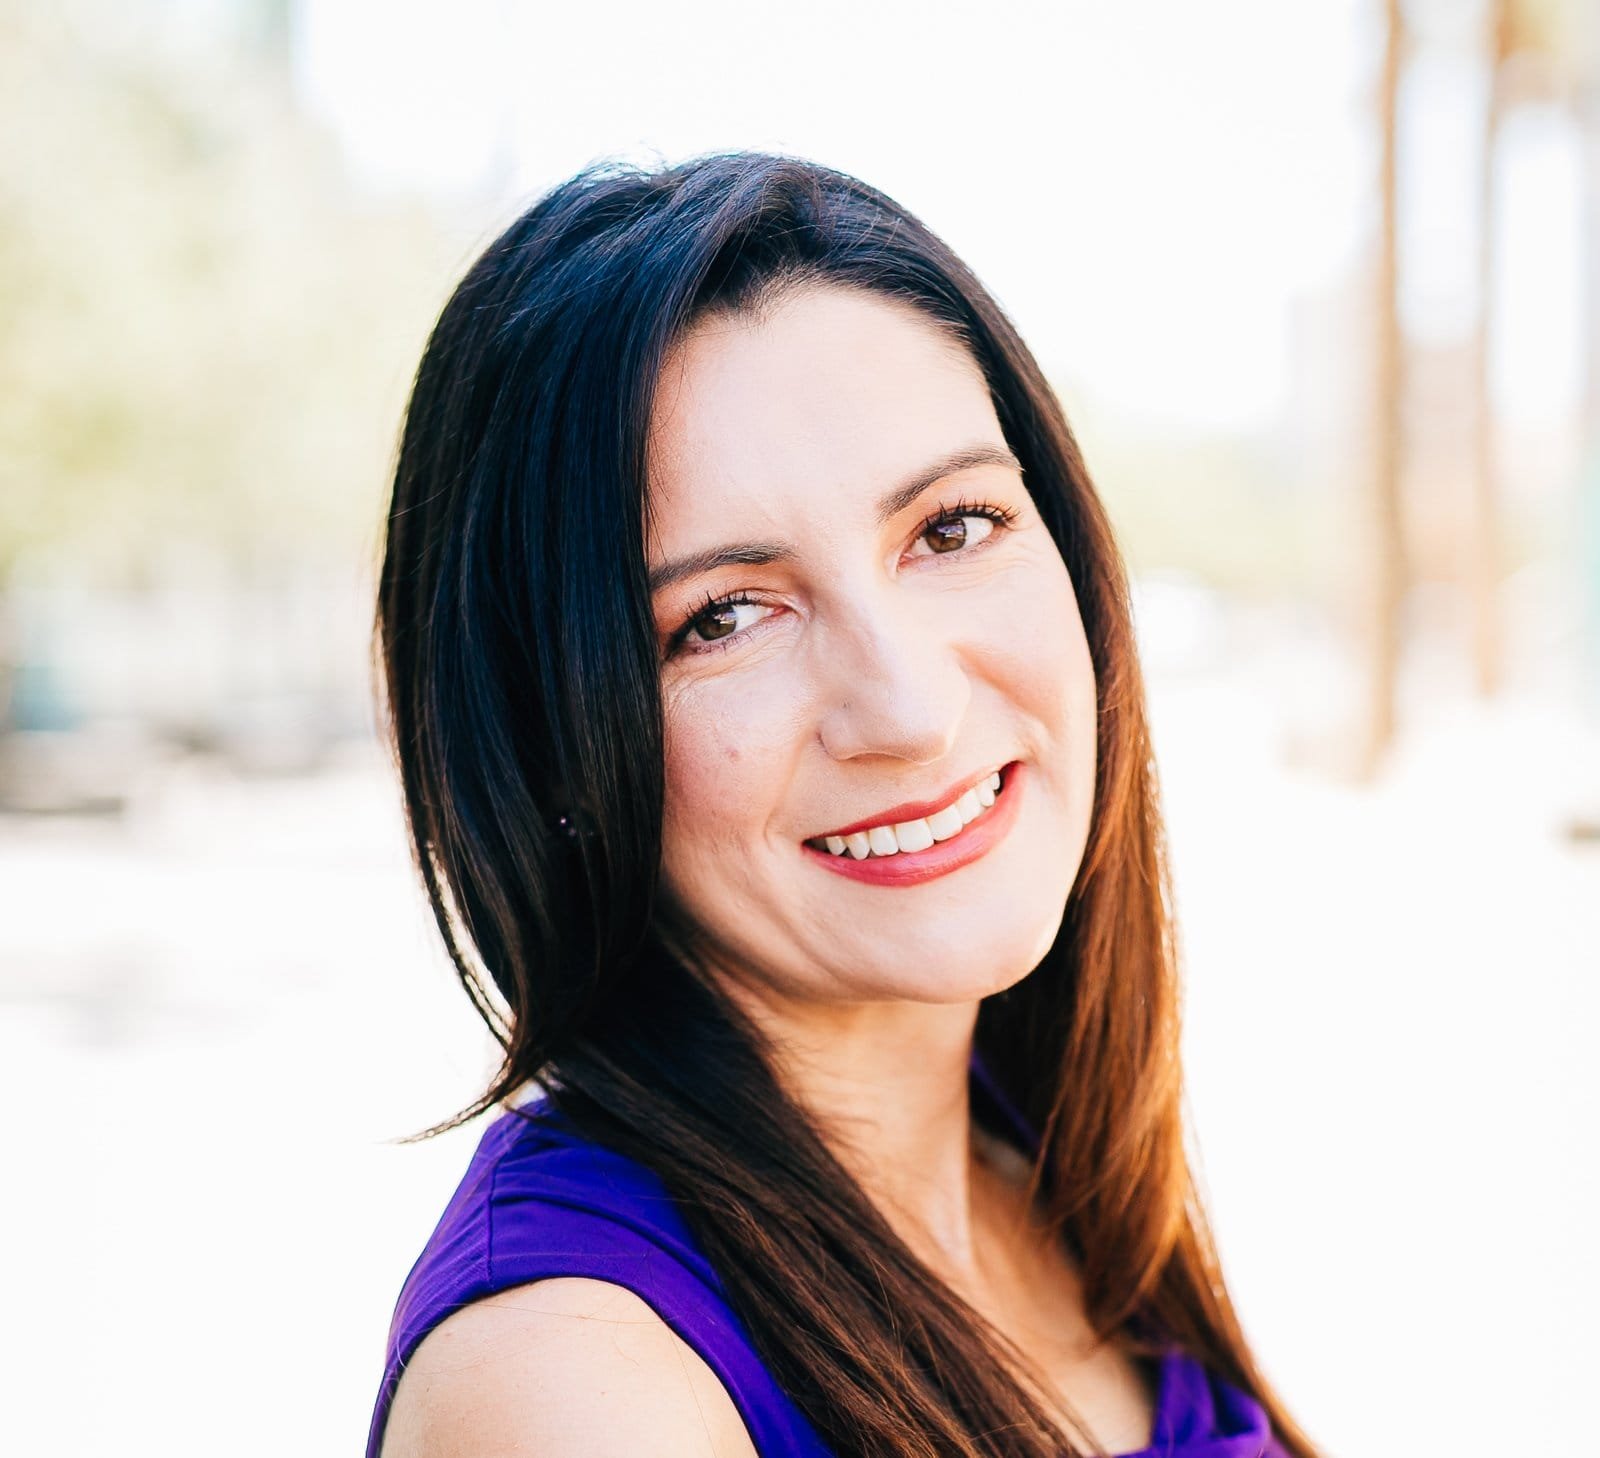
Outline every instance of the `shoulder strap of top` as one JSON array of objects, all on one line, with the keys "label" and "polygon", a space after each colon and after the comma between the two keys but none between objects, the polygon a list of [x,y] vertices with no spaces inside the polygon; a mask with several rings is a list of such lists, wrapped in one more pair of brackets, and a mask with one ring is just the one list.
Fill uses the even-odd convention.
[{"label": "shoulder strap of top", "polygon": [[450,1314],[487,1295],[544,1278],[585,1277],[608,1281],[636,1293],[704,1360],[730,1393],[758,1452],[825,1458],[828,1451],[802,1413],[769,1374],[723,1294],[720,1282],[692,1238],[672,1198],[653,1173],[636,1162],[585,1140],[545,1100],[504,1113],[486,1129],[466,1174],[402,1289],[389,1334],[384,1376],[369,1430],[366,1458],[378,1458],[384,1424],[405,1365],[427,1334]]}]

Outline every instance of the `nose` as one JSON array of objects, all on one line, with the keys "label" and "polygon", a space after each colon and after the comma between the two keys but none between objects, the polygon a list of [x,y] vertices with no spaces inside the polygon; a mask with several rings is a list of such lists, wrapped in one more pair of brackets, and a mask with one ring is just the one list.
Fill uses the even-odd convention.
[{"label": "nose", "polygon": [[819,644],[826,664],[818,735],[830,756],[838,761],[877,754],[919,764],[937,763],[954,749],[971,696],[971,685],[940,615],[924,605],[875,603],[869,608],[860,604],[836,618]]}]

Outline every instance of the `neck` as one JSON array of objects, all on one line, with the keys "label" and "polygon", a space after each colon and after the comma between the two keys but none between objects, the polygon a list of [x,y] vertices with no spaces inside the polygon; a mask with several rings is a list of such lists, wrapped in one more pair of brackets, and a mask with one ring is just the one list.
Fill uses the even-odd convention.
[{"label": "neck", "polygon": [[780,1080],[812,1118],[829,1147],[915,1253],[957,1286],[972,1286],[981,1280],[978,1231],[989,1190],[977,1159],[967,1082],[978,1005],[875,1004],[778,1006],[766,997],[757,1005],[741,999],[767,1035],[775,1052]]}]

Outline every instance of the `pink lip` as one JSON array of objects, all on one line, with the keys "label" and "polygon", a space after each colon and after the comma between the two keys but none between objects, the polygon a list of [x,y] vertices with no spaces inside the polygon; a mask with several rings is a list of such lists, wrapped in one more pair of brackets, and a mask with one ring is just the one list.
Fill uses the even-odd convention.
[{"label": "pink lip", "polygon": [[[1024,780],[1023,765],[1017,761],[1002,769],[1002,789],[990,810],[948,840],[937,842],[926,850],[857,860],[848,854],[837,856],[803,843],[802,851],[836,873],[855,880],[883,886],[905,886],[918,884],[953,872],[983,856],[1006,836],[1016,819]],[[915,814],[903,815],[899,806],[893,813],[901,818],[918,818]],[[882,824],[881,819],[864,824]],[[945,802],[933,802],[934,808]]]},{"label": "pink lip", "polygon": [[882,825],[891,825],[929,816],[950,805],[964,793],[989,776],[993,771],[988,770],[956,785],[939,798],[921,802],[906,802],[889,808],[868,819],[864,819],[841,828],[832,830],[812,838],[821,841],[828,835],[842,837]]}]

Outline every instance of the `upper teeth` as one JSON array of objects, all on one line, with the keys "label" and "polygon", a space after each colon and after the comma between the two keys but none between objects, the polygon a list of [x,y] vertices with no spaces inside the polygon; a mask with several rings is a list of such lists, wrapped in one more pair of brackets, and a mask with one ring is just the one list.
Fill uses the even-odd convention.
[{"label": "upper teeth", "polygon": [[993,805],[1001,783],[1000,773],[995,771],[943,808],[926,817],[898,823],[880,825],[844,836],[831,835],[824,837],[827,850],[836,857],[847,853],[854,859],[925,850],[936,842],[951,838]]}]

